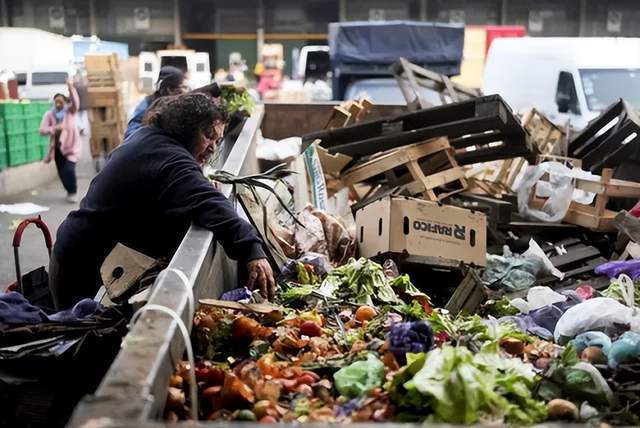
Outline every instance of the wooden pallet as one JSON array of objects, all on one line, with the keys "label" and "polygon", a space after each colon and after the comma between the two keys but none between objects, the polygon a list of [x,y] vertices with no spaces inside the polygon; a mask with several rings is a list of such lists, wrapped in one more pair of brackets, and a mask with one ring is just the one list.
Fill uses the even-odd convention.
[{"label": "wooden pallet", "polygon": [[[597,194],[594,205],[590,206],[579,204],[574,201],[571,204],[567,213],[564,218],[565,222],[577,225],[597,231],[604,232],[615,230],[614,221],[617,212],[611,211],[606,209],[607,204],[610,197],[634,198],[640,198],[640,183],[636,183],[612,178],[613,170],[605,167],[599,180],[588,180],[579,178],[574,180],[575,188],[590,192]],[[532,190],[529,205],[536,208],[540,209],[546,200],[534,196],[536,192],[535,185]],[[546,173],[540,180],[548,180],[549,178]]]},{"label": "wooden pallet", "polygon": [[[446,138],[442,137],[384,152],[362,164],[354,166],[339,176],[345,185],[350,186],[380,175],[385,174],[391,185],[399,184],[401,180],[393,170],[403,165],[407,167],[412,181],[405,186],[407,190],[411,195],[422,194],[426,200],[436,201],[468,188],[464,172],[457,164],[453,154],[453,150]],[[425,163],[436,154],[444,154],[450,167],[443,171],[427,175],[425,173]],[[462,188],[453,192],[436,196],[433,190],[436,188],[459,180]]]},{"label": "wooden pallet", "polygon": [[[522,116],[522,125],[529,134],[528,138],[532,146],[541,154],[551,154],[557,146],[565,139],[566,135],[565,131],[549,120],[546,116],[535,109],[531,109]],[[526,164],[526,159],[520,158],[505,159],[494,181],[499,187],[495,189],[498,193],[490,194],[499,198],[500,193],[507,192],[513,192],[513,186],[522,169]]]},{"label": "wooden pallet", "polygon": [[425,88],[437,92],[440,96],[442,104],[447,104],[475,98],[481,96],[482,92],[477,89],[472,89],[451,81],[448,76],[431,71],[410,62],[404,58],[401,58],[391,66],[395,78],[407,103],[409,110],[414,110],[425,109],[433,105],[422,97],[422,89]]},{"label": "wooden pallet", "polygon": [[[303,136],[303,149],[318,139],[322,140],[320,145],[333,154],[341,153],[355,158],[374,154],[378,152],[424,141],[431,138],[446,136],[451,144],[456,150],[456,159],[460,165],[532,155],[531,146],[527,140],[525,131],[502,98],[497,95],[491,95],[376,120],[369,121],[339,129],[320,131]],[[475,150],[466,150],[472,146],[476,146]]]}]

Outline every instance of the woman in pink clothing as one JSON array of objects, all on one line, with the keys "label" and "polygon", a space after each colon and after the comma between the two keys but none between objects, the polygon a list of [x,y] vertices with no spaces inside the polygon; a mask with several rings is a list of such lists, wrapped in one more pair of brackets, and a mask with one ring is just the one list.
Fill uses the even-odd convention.
[{"label": "woman in pink clothing", "polygon": [[59,93],[53,97],[54,107],[44,115],[41,123],[40,130],[41,135],[50,135],[49,153],[43,160],[47,163],[54,159],[59,177],[67,193],[67,201],[73,203],[77,202],[76,164],[80,153],[80,136],[78,127],[76,123],[76,114],[79,108],[79,100],[77,92],[71,81],[68,81],[69,97]]}]

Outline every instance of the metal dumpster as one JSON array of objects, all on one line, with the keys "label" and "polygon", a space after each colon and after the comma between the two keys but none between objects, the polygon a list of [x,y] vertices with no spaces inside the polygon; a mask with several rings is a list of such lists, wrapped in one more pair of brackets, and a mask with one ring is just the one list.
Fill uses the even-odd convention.
[{"label": "metal dumpster", "polygon": [[[181,360],[185,346],[176,321],[166,314],[156,311],[148,311],[139,318],[123,341],[122,348],[94,395],[86,398],[76,407],[69,426],[107,426],[97,422],[106,418],[116,419],[123,422],[113,426],[140,426],[143,421],[158,421],[162,416],[170,377],[177,362]],[[235,261],[229,259],[208,230],[193,225],[188,231],[170,263],[168,273],[157,280],[148,302],[167,307],[179,315],[189,329],[193,315],[189,308],[189,294],[193,293],[197,305],[198,298],[219,296],[224,289],[235,287],[237,282]],[[251,117],[247,119],[240,133],[232,147],[226,147],[222,169],[237,175],[256,173],[259,169],[255,152],[259,129],[263,128],[266,137],[279,138],[318,130],[329,115],[334,104],[326,103],[309,105],[277,104],[258,105]],[[404,110],[403,106],[376,106],[368,119],[373,119],[389,114],[396,114]],[[222,189],[227,197],[232,192],[229,185]],[[186,284],[178,273],[171,270],[178,270],[187,277]],[[246,218],[242,209],[238,204],[238,213]],[[263,123],[263,118],[270,117],[269,123]]]}]

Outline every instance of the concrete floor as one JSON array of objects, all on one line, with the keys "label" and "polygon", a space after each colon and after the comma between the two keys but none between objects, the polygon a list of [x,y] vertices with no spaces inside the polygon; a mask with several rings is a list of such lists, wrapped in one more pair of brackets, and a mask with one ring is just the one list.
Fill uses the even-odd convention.
[{"label": "concrete floor", "polygon": [[[66,217],[69,212],[78,208],[78,203],[72,204],[65,201],[66,194],[60,181],[56,180],[21,193],[1,198],[0,203],[7,204],[26,202],[30,202],[51,208],[49,210],[40,214],[49,227],[55,242],[55,235],[58,227]],[[15,220],[21,220],[32,216],[23,216],[0,213],[0,291],[4,291],[6,285],[16,280],[12,241],[15,230],[10,230]],[[35,226],[31,225],[25,231],[19,253],[22,272],[25,273],[40,266],[48,265],[48,257],[42,234]],[[85,195],[91,180],[95,174],[95,169],[88,154],[88,142],[85,141],[86,150],[83,150],[83,156],[77,166],[78,194],[81,197]]]}]

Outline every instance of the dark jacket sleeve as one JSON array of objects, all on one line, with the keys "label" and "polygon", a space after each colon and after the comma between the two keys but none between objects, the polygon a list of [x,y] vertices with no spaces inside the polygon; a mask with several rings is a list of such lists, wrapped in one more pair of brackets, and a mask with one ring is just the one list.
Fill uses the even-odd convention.
[{"label": "dark jacket sleeve", "polygon": [[146,111],[149,106],[147,97],[145,97],[136,107],[132,116],[128,123],[127,129],[125,131],[123,139],[125,140],[141,127],[144,117]]},{"label": "dark jacket sleeve", "polygon": [[246,221],[239,217],[232,203],[205,178],[198,164],[185,152],[186,154],[173,156],[159,169],[157,181],[160,190],[159,199],[159,205],[167,216],[177,216],[188,215],[193,222],[212,231],[215,237],[223,246],[226,252],[231,258],[247,261],[266,257],[262,247],[262,242],[255,228]]}]

